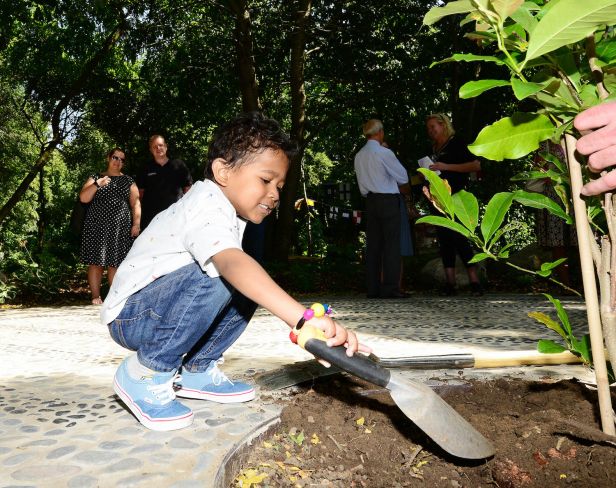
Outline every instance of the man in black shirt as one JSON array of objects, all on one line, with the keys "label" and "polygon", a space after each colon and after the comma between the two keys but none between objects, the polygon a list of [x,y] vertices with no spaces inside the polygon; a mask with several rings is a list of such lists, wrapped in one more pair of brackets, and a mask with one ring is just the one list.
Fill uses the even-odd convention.
[{"label": "man in black shirt", "polygon": [[137,176],[136,181],[139,191],[142,211],[141,222],[142,231],[156,215],[180,199],[192,186],[192,178],[188,169],[183,161],[178,159],[169,159],[167,155],[167,146],[164,138],[159,135],[152,135],[149,140],[149,148],[153,158],[147,164],[143,171]]}]

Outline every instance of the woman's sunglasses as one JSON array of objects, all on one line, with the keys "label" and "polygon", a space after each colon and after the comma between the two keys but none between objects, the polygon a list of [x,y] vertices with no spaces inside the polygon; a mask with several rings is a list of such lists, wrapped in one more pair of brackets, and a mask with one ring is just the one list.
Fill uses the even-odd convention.
[{"label": "woman's sunglasses", "polygon": [[125,162],[125,158],[122,158],[116,155],[112,155],[114,156],[111,156],[111,159],[122,162],[123,163]]}]

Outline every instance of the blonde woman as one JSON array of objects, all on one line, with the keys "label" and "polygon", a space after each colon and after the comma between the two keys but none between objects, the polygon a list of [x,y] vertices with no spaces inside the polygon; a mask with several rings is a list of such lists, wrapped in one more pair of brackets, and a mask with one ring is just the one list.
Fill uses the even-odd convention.
[{"label": "blonde woman", "polygon": [[[428,168],[440,172],[440,177],[447,180],[453,194],[465,188],[468,183],[470,173],[480,171],[481,167],[480,162],[468,149],[466,144],[455,135],[455,131],[448,116],[441,113],[429,115],[426,119],[426,126],[428,135],[432,142],[432,163]],[[446,279],[444,295],[456,295],[456,282],[455,265],[456,255],[460,256],[466,268],[469,278],[471,294],[478,297],[483,294],[477,273],[476,266],[468,263],[473,256],[473,250],[468,240],[461,234],[443,227],[437,227],[437,236]]]}]

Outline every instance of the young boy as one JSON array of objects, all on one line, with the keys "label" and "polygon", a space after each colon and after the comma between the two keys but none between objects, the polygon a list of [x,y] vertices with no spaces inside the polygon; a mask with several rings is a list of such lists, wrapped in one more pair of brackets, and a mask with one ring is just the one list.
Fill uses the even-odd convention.
[{"label": "young boy", "polygon": [[[262,306],[294,328],[306,309],[278,286],[256,261],[242,251],[241,242],[246,220],[258,224],[276,208],[295,147],[276,122],[258,113],[251,113],[236,117],[217,131],[209,148],[205,179],[194,184],[181,200],[156,216],[134,244],[128,255],[118,269],[101,311],[101,321],[108,326],[112,338],[121,346],[137,352],[124,360],[115,375],[114,390],[142,424],[150,429],[164,431],[184,428],[193,422],[193,412],[174,397],[204,399],[222,403],[251,401],[255,395],[253,388],[244,383],[231,381],[218,368],[223,354],[243,332],[255,309],[251,300]],[[329,346],[346,345],[349,357],[360,348],[356,336],[326,316],[310,319],[310,324],[323,330]]]}]

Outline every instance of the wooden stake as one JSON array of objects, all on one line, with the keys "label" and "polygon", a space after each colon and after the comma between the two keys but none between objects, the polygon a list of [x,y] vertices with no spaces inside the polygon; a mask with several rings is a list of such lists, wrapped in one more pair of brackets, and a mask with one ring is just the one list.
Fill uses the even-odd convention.
[{"label": "wooden stake", "polygon": [[587,213],[585,203],[579,195],[583,184],[582,179],[581,165],[576,156],[575,149],[576,140],[571,134],[566,134],[565,138],[567,150],[567,156],[571,181],[571,189],[575,218],[583,283],[594,368],[598,392],[599,407],[603,432],[610,435],[616,435],[611,403],[602,329],[599,303],[596,284],[595,268],[592,259],[589,227],[587,221]]}]

